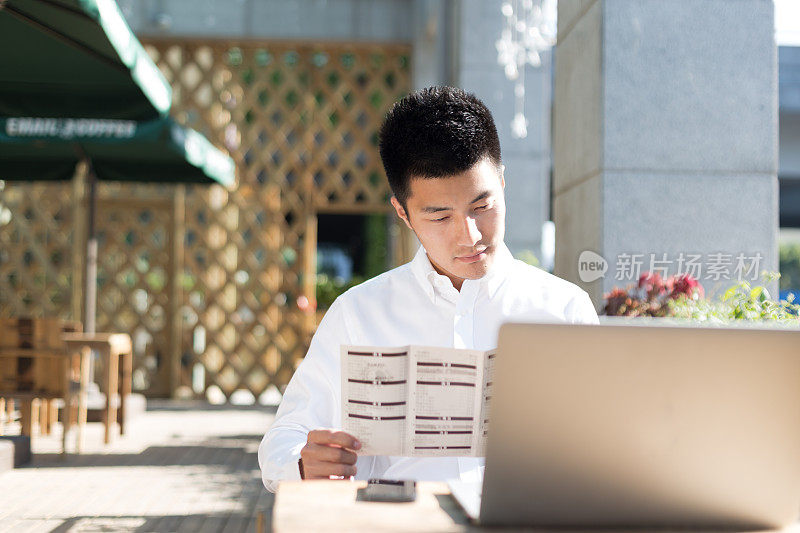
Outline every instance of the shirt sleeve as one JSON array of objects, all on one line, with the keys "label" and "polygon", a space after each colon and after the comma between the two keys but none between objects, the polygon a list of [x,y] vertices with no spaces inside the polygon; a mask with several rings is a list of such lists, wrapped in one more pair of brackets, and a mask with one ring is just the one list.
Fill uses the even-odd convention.
[{"label": "shirt sleeve", "polygon": [[307,355],[298,367],[285,390],[273,423],[263,438],[258,451],[258,458],[264,485],[270,492],[276,492],[279,480],[300,480],[298,461],[309,430],[334,427],[337,422],[340,405],[340,345],[350,343],[340,298],[329,308],[312,339]]},{"label": "shirt sleeve", "polygon": [[568,303],[565,314],[569,323],[576,324],[599,324],[599,319],[594,306],[588,294],[584,290],[580,289],[574,298]]}]

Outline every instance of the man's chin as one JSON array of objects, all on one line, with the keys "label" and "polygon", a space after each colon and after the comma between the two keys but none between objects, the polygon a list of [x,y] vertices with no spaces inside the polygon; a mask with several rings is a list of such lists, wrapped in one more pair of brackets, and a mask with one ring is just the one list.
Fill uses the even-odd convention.
[{"label": "man's chin", "polygon": [[460,262],[454,265],[454,271],[458,277],[465,279],[477,280],[485,276],[489,270],[493,261],[493,257],[489,255],[486,257],[477,261],[465,264]]}]

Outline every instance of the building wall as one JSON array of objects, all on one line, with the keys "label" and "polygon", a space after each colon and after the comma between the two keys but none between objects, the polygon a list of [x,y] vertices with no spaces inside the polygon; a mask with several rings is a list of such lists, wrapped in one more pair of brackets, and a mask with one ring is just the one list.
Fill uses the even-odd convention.
[{"label": "building wall", "polygon": [[779,177],[790,179],[800,179],[800,47],[793,47],[781,46],[778,51],[779,87]]},{"label": "building wall", "polygon": [[187,37],[222,38],[288,39],[397,42],[410,42],[413,34],[413,10],[408,0],[154,0],[119,0],[119,5],[132,28],[138,36],[166,35]]},{"label": "building wall", "polygon": [[794,113],[782,111],[779,118],[779,136],[780,140],[779,151],[779,177],[783,179],[800,181],[800,113]]},{"label": "building wall", "polygon": [[800,228],[800,47],[781,46],[778,51],[779,93],[779,170],[778,174],[780,182],[780,227]]}]

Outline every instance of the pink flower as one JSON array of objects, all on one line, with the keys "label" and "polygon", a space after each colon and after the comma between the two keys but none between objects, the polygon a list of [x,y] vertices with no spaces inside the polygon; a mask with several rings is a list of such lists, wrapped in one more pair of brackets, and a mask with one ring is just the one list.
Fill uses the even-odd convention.
[{"label": "pink flower", "polygon": [[704,297],[704,289],[695,278],[688,274],[683,274],[674,277],[673,285],[670,296],[673,298],[677,298],[683,295],[691,299]]},{"label": "pink flower", "polygon": [[313,313],[316,309],[316,299],[310,299],[304,295],[297,296],[296,303],[297,307],[304,313]]},{"label": "pink flower", "polygon": [[692,299],[704,298],[704,290],[697,280],[686,274],[677,275],[664,279],[657,273],[646,272],[640,276],[637,285],[631,285],[624,289],[617,287],[604,295],[605,303],[605,314],[609,316],[645,316],[658,317],[671,316],[670,300],[685,297]]},{"label": "pink flower", "polygon": [[610,316],[618,316],[624,311],[623,308],[628,298],[627,290],[619,288],[614,288],[611,292],[604,295],[604,299],[606,300],[605,309],[606,314]]},{"label": "pink flower", "polygon": [[638,283],[638,287],[644,290],[649,297],[657,296],[667,291],[667,287],[662,278],[658,273],[644,272],[639,278]]}]

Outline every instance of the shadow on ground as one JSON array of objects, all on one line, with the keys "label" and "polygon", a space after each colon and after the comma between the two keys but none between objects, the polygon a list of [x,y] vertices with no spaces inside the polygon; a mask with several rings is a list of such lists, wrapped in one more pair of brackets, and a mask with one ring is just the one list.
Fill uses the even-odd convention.
[{"label": "shadow on ground", "polygon": [[181,532],[209,531],[251,533],[266,533],[272,531],[271,506],[252,509],[248,512],[223,514],[194,514],[190,515],[140,516],[77,516],[66,519],[49,533],[92,532]]},{"label": "shadow on ground", "polygon": [[202,466],[213,467],[233,472],[241,471],[243,466],[258,468],[256,448],[261,437],[248,437],[249,448],[234,444],[237,442],[229,437],[210,439],[199,444],[166,446],[151,446],[139,453],[122,453],[69,455],[65,457],[58,453],[36,454],[31,462],[20,468],[71,468],[158,466]]},{"label": "shadow on ground", "polygon": [[278,405],[263,405],[257,404],[253,405],[211,404],[202,400],[171,400],[147,399],[146,412],[159,412],[172,411],[176,412],[187,411],[191,411],[195,412],[202,411],[256,411],[275,415]]},{"label": "shadow on ground", "polygon": [[[271,531],[274,496],[264,489],[257,460],[258,447],[271,417],[254,416],[256,411],[268,415],[275,412],[274,406],[213,406],[203,402],[149,402],[147,412],[140,421],[133,420],[131,435],[119,445],[92,449],[83,454],[36,453],[31,463],[13,472],[17,479],[14,486],[27,496],[15,500],[5,515],[0,502],[0,522],[11,519],[11,530],[71,532],[132,531],[208,531],[231,532]],[[44,512],[66,499],[75,499],[73,511]]]}]

